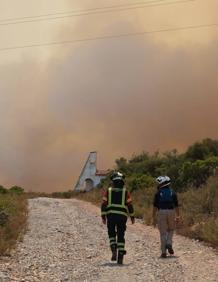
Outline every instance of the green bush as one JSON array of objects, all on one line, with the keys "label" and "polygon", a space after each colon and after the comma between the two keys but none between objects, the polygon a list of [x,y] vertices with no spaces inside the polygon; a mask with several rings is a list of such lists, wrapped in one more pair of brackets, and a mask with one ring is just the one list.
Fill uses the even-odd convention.
[{"label": "green bush", "polygon": [[127,183],[128,187],[131,192],[135,190],[149,187],[153,185],[154,183],[154,179],[149,175],[139,175],[135,174],[137,175],[132,175],[132,176],[128,178]]},{"label": "green bush", "polygon": [[14,186],[10,188],[9,191],[9,192],[17,194],[23,194],[24,193],[24,189],[18,186]]},{"label": "green bush", "polygon": [[4,187],[1,185],[0,186],[0,194],[4,194],[8,193],[8,190]]},{"label": "green bush", "polygon": [[126,174],[126,179],[131,191],[152,185],[154,178],[160,175],[168,175],[172,180],[172,184],[175,190],[179,192],[185,191],[189,187],[200,187],[206,184],[209,177],[216,173],[218,166],[218,140],[205,139],[200,142],[197,142],[190,146],[184,154],[180,154],[175,150],[163,153],[157,152],[153,154],[142,152],[141,154],[135,155],[129,160],[122,157],[116,160],[116,169]]}]

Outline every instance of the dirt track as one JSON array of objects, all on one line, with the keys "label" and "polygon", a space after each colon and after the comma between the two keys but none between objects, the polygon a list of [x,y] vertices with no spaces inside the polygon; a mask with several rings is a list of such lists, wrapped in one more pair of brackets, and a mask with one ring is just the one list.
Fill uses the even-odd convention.
[{"label": "dirt track", "polygon": [[9,258],[3,258],[0,262],[0,281],[8,282],[15,281],[40,281],[44,282],[63,281],[120,281],[142,281],[146,282],[155,281],[174,281],[176,282],[185,281],[189,282],[194,281],[202,282],[209,281],[218,281],[218,256],[213,249],[209,248],[198,242],[179,236],[175,236],[175,249],[176,253],[175,257],[164,259],[159,258],[160,253],[158,231],[152,228],[144,226],[138,222],[134,225],[128,224],[126,240],[127,255],[123,266],[119,266],[115,263],[111,263],[106,229],[101,222],[99,209],[91,204],[75,200],[50,199],[46,198],[37,198],[29,201],[29,219],[28,230],[23,240]]}]

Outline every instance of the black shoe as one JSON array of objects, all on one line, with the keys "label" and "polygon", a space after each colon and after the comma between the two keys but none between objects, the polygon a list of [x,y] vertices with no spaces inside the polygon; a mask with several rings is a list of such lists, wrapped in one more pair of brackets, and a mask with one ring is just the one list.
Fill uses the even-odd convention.
[{"label": "black shoe", "polygon": [[160,257],[163,258],[167,258],[167,257],[166,253],[162,253]]},{"label": "black shoe", "polygon": [[112,245],[111,248],[112,254],[111,261],[116,261],[117,259],[117,249],[116,245]]},{"label": "black shoe", "polygon": [[169,254],[173,255],[174,253],[174,249],[173,251],[172,245],[167,245],[166,248],[168,250]]}]

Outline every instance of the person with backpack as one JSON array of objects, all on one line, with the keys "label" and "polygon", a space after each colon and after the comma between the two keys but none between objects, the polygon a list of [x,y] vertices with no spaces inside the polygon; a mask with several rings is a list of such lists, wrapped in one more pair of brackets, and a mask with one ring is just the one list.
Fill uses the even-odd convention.
[{"label": "person with backpack", "polygon": [[101,208],[101,215],[103,224],[107,224],[108,234],[110,243],[110,247],[112,252],[112,256],[111,261],[117,261],[118,264],[123,264],[123,258],[126,253],[125,246],[125,236],[126,226],[128,215],[130,216],[133,225],[135,221],[134,214],[134,209],[132,204],[132,200],[130,194],[124,186],[125,182],[125,177],[122,173],[118,172],[114,172],[111,177],[112,183],[112,187],[109,187],[105,193],[104,192]]},{"label": "person with backpack", "polygon": [[171,181],[168,176],[159,176],[156,180],[157,184],[158,184],[157,188],[158,190],[154,196],[153,207],[153,222],[155,227],[157,223],[160,234],[161,248],[161,257],[166,259],[167,255],[167,250],[170,255],[173,255],[174,253],[172,242],[173,235],[176,223],[179,219],[179,212],[178,201],[176,193],[171,189],[170,185]]}]

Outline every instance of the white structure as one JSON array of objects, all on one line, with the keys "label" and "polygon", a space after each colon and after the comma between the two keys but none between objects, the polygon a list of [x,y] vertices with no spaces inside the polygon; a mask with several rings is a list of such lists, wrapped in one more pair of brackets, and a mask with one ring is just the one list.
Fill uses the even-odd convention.
[{"label": "white structure", "polygon": [[98,185],[102,179],[106,178],[107,172],[108,171],[103,171],[97,170],[97,152],[90,152],[90,153],[86,162],[80,175],[76,185],[74,189],[76,191],[89,191]]}]

